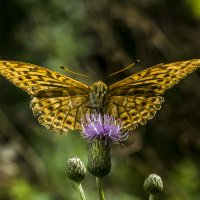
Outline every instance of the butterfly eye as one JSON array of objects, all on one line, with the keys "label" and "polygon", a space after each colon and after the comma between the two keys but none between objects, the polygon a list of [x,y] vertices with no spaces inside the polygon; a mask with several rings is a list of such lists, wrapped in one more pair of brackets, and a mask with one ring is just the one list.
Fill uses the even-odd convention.
[{"label": "butterfly eye", "polygon": [[103,90],[105,94],[107,90],[107,87],[104,83]]},{"label": "butterfly eye", "polygon": [[97,86],[94,87],[94,92],[97,93]]}]

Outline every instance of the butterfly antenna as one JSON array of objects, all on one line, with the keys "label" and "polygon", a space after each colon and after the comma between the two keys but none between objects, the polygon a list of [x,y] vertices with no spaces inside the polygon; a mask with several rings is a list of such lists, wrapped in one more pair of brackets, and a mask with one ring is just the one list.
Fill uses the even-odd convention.
[{"label": "butterfly antenna", "polygon": [[111,74],[105,78],[108,78],[122,72],[128,69],[141,61],[137,60],[135,62],[124,68],[123,69]]},{"label": "butterfly antenna", "polygon": [[65,67],[61,66],[60,67],[60,68],[66,71],[76,75],[83,76],[83,77],[90,78],[89,76],[83,74],[77,73]]}]

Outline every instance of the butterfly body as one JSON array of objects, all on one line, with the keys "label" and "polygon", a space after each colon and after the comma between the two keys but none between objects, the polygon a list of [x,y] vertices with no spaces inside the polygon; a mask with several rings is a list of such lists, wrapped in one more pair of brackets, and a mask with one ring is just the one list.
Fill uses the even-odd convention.
[{"label": "butterfly body", "polygon": [[101,81],[97,81],[90,87],[80,82],[58,73],[39,66],[27,63],[15,61],[0,61],[0,74],[6,78],[18,87],[26,91],[32,98],[30,106],[37,117],[40,123],[49,129],[57,131],[61,134],[66,134],[70,129],[75,130],[81,130],[81,120],[95,112],[112,115],[116,118],[120,118],[123,122],[123,129],[134,130],[139,124],[144,125],[148,120],[153,118],[158,109],[159,110],[164,99],[162,95],[165,91],[177,83],[187,75],[191,73],[200,66],[200,59],[194,59],[190,60],[166,64],[159,64],[136,73],[118,82],[108,86]]},{"label": "butterfly body", "polygon": [[98,113],[102,113],[104,112],[103,109],[105,98],[105,97],[107,90],[107,85],[101,81],[98,81],[94,83],[90,88],[91,92],[89,94],[89,98],[91,106],[91,108],[96,109],[94,110]]}]

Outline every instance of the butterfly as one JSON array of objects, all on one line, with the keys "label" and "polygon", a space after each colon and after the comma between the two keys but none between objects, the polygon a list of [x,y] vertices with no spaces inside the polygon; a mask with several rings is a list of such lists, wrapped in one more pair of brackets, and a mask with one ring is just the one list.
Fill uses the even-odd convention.
[{"label": "butterfly", "polygon": [[139,124],[143,125],[149,120],[153,118],[155,114],[160,108],[164,100],[162,96],[163,93],[200,66],[200,59],[192,59],[192,60],[177,62],[166,64],[161,63],[138,72],[120,81],[108,86],[101,81],[96,82],[92,85],[88,86],[78,81],[61,74],[39,66],[32,64],[16,61],[0,61],[0,74],[6,78],[18,87],[26,91],[32,98],[30,105],[34,115],[38,116],[39,123],[43,125],[48,129],[57,131],[61,134],[65,134],[70,130],[81,130],[81,121],[84,117],[93,113],[102,113],[112,115],[117,119],[120,118],[123,122],[123,129],[134,130]]}]

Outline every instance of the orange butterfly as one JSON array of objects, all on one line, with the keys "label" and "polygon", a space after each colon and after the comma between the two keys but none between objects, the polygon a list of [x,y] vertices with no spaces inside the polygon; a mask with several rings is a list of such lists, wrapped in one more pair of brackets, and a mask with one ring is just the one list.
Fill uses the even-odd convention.
[{"label": "orange butterfly", "polygon": [[164,99],[161,95],[188,74],[192,72],[200,66],[200,59],[194,59],[192,60],[184,61],[167,64],[159,64],[136,73],[118,82],[108,86],[101,81],[95,82],[92,86],[88,86],[80,82],[58,73],[39,66],[27,63],[15,61],[0,61],[0,74],[4,76],[18,87],[24,90],[33,97],[30,105],[35,115],[39,116],[38,121],[43,125],[49,129],[57,131],[61,134],[66,134],[69,129],[76,130],[81,130],[81,119],[88,115],[95,112],[99,112],[112,115],[116,118],[120,118],[123,122],[123,128],[134,130],[139,124],[144,125],[148,120],[153,118],[157,110],[159,110]]}]

